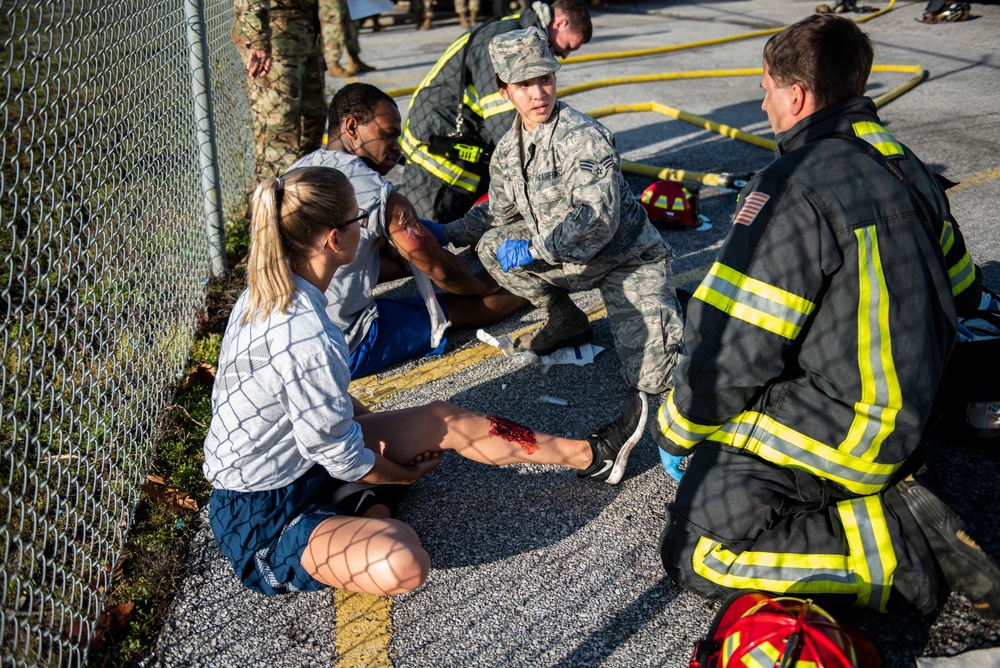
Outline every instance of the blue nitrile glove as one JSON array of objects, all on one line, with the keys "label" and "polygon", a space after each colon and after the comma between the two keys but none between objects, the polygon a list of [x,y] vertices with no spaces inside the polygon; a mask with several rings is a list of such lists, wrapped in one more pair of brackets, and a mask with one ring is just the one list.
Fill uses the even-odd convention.
[{"label": "blue nitrile glove", "polygon": [[433,235],[442,247],[446,247],[448,243],[443,224],[429,220],[424,219],[420,219],[424,225]]},{"label": "blue nitrile glove", "polygon": [[529,252],[529,241],[525,240],[509,240],[502,243],[496,251],[497,258],[501,265],[503,271],[506,272],[512,268],[522,266],[530,263],[534,260]]},{"label": "blue nitrile glove", "polygon": [[679,467],[680,464],[686,457],[671,455],[662,448],[658,448],[662,465],[664,469],[671,478],[680,483],[683,472]]}]

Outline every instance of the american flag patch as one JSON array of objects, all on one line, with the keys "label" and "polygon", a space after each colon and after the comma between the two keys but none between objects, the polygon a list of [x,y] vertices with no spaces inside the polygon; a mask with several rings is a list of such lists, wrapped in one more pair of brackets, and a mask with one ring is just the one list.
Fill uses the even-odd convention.
[{"label": "american flag patch", "polygon": [[756,191],[747,196],[744,204],[734,219],[734,223],[749,225],[755,220],[760,211],[770,198],[768,194]]}]

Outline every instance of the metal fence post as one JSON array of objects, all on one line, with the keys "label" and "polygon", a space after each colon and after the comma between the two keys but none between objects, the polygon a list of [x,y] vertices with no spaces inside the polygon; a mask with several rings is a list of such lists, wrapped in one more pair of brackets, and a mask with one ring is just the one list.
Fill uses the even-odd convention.
[{"label": "metal fence post", "polygon": [[225,230],[221,204],[221,192],[219,168],[219,157],[215,134],[215,120],[211,89],[211,80],[208,66],[209,56],[204,14],[204,0],[185,0],[185,18],[187,25],[193,104],[196,121],[203,197],[212,273],[216,278],[227,279],[229,275],[226,250]]}]

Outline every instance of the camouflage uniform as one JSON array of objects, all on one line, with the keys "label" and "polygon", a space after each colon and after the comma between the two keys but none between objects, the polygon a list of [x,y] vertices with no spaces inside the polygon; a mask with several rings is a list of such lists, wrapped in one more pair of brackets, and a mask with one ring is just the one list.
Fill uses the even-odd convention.
[{"label": "camouflage uniform", "polygon": [[253,118],[256,174],[258,180],[283,173],[298,158],[320,148],[326,120],[326,107],[324,97],[324,62],[319,39],[319,25],[316,0],[235,0],[233,39],[245,63],[251,48],[269,52],[273,60],[268,75],[247,82]]},{"label": "camouflage uniform", "polygon": [[358,22],[350,20],[350,16],[346,0],[318,0],[319,17],[321,25],[324,57],[328,65],[339,63],[343,50],[347,51],[347,60],[349,64],[357,61],[360,53]]},{"label": "camouflage uniform", "polygon": [[[658,394],[670,387],[673,370],[680,356],[683,324],[671,277],[672,252],[648,220],[643,208],[635,201],[622,174],[613,135],[599,123],[559,101],[549,119],[530,132],[524,132],[519,118],[499,143],[490,163],[489,207],[477,207],[447,227],[448,238],[457,246],[478,242],[477,251],[485,267],[501,286],[543,308],[560,294],[598,288],[606,305],[616,348],[627,382],[641,390]],[[497,247],[509,239],[529,239],[535,261],[503,272],[496,256]]]},{"label": "camouflage uniform", "polygon": [[428,29],[433,17],[433,13],[434,0],[412,0],[410,6],[410,11],[415,15],[418,26],[423,26],[423,29]]},{"label": "camouflage uniform", "polygon": [[466,13],[468,10],[475,14],[479,13],[480,4],[480,0],[455,0],[454,4],[456,12],[461,15]]}]

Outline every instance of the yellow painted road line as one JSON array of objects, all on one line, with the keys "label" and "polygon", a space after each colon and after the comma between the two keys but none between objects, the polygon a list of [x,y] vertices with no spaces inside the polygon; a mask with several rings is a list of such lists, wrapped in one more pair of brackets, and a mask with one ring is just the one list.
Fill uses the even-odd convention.
[{"label": "yellow painted road line", "polygon": [[1000,178],[1000,166],[971,176],[963,180],[957,185],[949,190],[948,193],[950,195],[961,192],[994,180]]},{"label": "yellow painted road line", "polygon": [[391,637],[391,598],[350,592],[338,589],[335,593],[336,617],[335,639],[337,654],[336,666],[353,667],[392,667],[393,663],[390,658],[389,649]]}]

